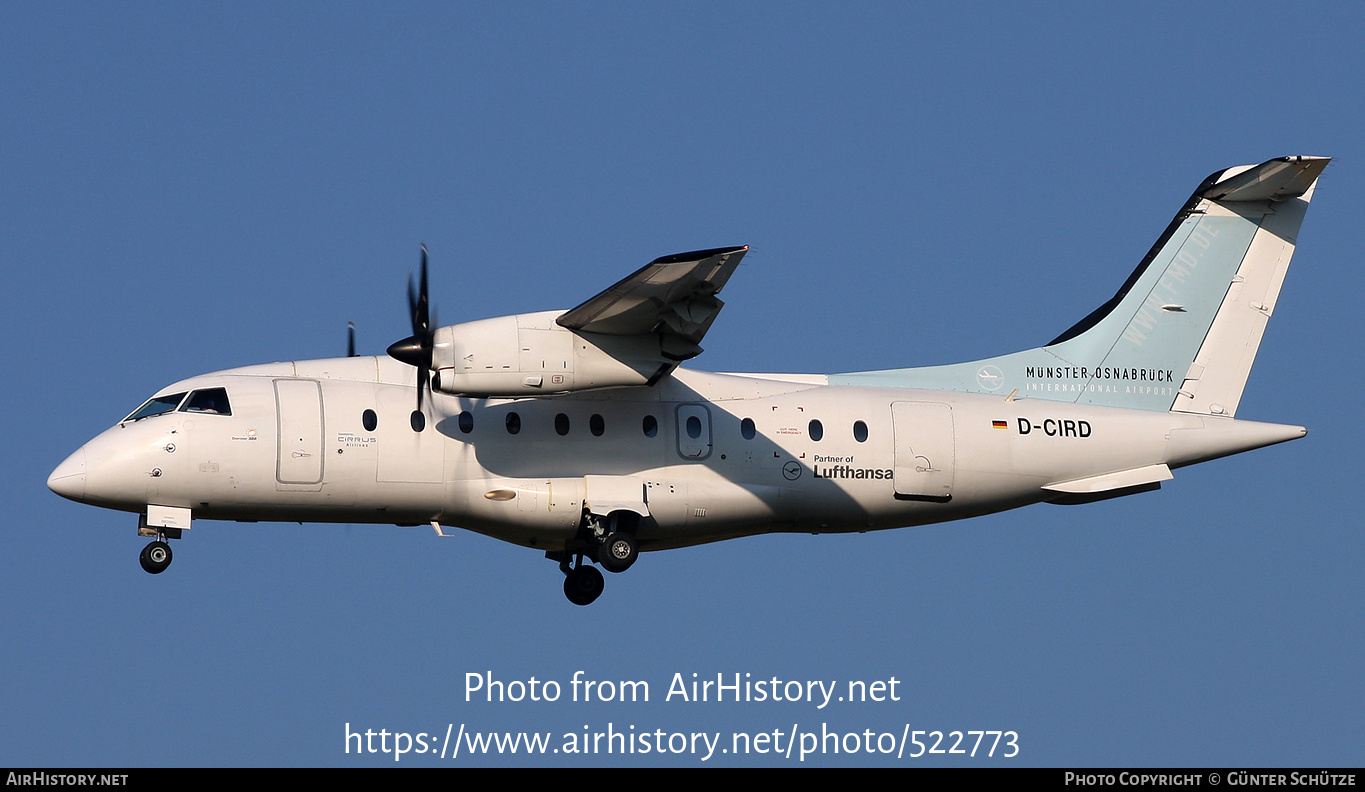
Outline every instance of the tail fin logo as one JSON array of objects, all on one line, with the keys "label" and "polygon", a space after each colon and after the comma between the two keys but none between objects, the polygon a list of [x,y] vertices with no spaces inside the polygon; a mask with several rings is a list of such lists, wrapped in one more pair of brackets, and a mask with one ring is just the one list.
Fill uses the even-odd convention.
[{"label": "tail fin logo", "polygon": [[1000,368],[994,365],[985,365],[980,368],[977,373],[977,381],[981,388],[986,391],[993,392],[1001,388],[1005,379],[1004,375]]}]

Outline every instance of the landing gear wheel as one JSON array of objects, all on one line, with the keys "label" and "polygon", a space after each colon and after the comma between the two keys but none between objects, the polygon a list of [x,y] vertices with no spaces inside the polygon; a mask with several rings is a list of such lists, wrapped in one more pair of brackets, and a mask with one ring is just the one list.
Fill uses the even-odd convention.
[{"label": "landing gear wheel", "polygon": [[585,606],[595,601],[603,591],[605,584],[603,575],[594,567],[584,564],[573,569],[566,576],[564,583],[564,592],[567,598],[576,605]]},{"label": "landing gear wheel", "polygon": [[141,551],[140,562],[143,569],[150,574],[158,574],[162,572],[170,565],[173,556],[169,545],[165,541],[158,540],[150,543]]},{"label": "landing gear wheel", "polygon": [[609,534],[599,549],[598,554],[599,561],[604,568],[614,573],[624,572],[634,563],[638,556],[638,544],[632,535],[622,532]]}]

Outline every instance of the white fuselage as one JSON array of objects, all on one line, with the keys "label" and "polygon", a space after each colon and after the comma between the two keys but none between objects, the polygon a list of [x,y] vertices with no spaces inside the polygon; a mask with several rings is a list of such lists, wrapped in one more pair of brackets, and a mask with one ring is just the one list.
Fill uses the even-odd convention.
[{"label": "white fuselage", "polygon": [[683,546],[760,533],[866,531],[932,523],[994,512],[1077,492],[1121,493],[1127,471],[1163,470],[1301,436],[1303,429],[1175,412],[1158,412],[946,391],[826,385],[824,376],[730,375],[678,370],[655,385],[524,399],[477,399],[434,394],[420,432],[411,423],[416,398],[411,367],[385,357],[359,357],[267,364],[204,375],[164,388],[162,393],[224,387],[231,401],[231,415],[177,411],[119,424],[90,441],[53,474],[54,490],[86,503],[136,512],[159,506],[187,509],[197,518],[250,521],[351,522],[452,525],[546,551],[564,550],[578,533],[585,512],[634,511],[642,515],[637,532],[642,551]]},{"label": "white fuselage", "polygon": [[69,499],[139,513],[138,534],[155,538],[139,555],[143,570],[158,575],[172,563],[170,544],[197,518],[246,521],[362,522],[459,527],[539,550],[561,567],[567,599],[587,606],[604,590],[599,566],[613,574],[628,570],[642,552],[770,532],[853,532],[944,522],[1040,502],[1077,504],[1154,490],[1182,466],[1304,436],[1303,427],[1240,421],[1234,417],[1294,249],[1297,232],[1327,158],[1294,156],[1216,172],[1202,181],[1115,296],[1042,347],[960,364],[819,375],[707,374],[676,367],[702,353],[700,343],[723,306],[718,295],[749,249],[742,245],[661,256],[574,308],[483,319],[440,328],[431,318],[425,247],[418,282],[408,282],[412,335],[389,346],[388,355],[276,363],[213,373],[173,384],[64,461],[48,479],[49,488]]}]

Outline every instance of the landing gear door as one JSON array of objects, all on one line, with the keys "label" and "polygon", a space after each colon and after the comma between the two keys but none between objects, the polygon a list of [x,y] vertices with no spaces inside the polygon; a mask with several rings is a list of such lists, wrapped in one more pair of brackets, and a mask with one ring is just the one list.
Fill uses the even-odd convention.
[{"label": "landing gear door", "polygon": [[945,502],[951,499],[954,476],[954,439],[953,418],[950,405],[942,403],[897,401],[892,403],[894,440],[895,446],[894,489],[897,499]]},{"label": "landing gear door", "polygon": [[606,516],[615,511],[631,511],[643,517],[651,516],[645,501],[645,480],[630,476],[616,476],[586,475],[584,479],[587,505],[592,513]]},{"label": "landing gear door", "polygon": [[316,380],[281,379],[274,381],[277,403],[277,483],[289,485],[320,485],[323,473],[323,417],[320,387]]}]

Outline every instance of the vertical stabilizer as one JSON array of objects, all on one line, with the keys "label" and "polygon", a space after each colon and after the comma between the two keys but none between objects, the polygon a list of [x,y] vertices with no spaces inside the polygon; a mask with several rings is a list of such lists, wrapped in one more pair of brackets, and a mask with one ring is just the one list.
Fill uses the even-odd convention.
[{"label": "vertical stabilizer", "polygon": [[1023,397],[1161,411],[1171,410],[1233,416],[1289,263],[1304,214],[1328,158],[1299,156],[1219,171],[1203,181],[1114,297],[1044,347],[974,362],[944,366],[832,375],[829,383],[934,388],[1005,394],[1015,390]]}]

